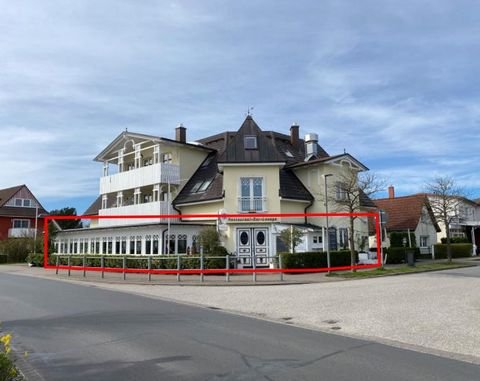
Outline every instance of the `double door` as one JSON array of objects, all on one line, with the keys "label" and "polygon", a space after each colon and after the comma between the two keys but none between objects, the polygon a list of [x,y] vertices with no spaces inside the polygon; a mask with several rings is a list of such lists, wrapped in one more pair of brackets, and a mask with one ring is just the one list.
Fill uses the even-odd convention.
[{"label": "double door", "polygon": [[237,228],[237,256],[239,257],[240,265],[247,268],[250,267],[268,267],[269,263],[268,259],[269,249],[268,228]]}]

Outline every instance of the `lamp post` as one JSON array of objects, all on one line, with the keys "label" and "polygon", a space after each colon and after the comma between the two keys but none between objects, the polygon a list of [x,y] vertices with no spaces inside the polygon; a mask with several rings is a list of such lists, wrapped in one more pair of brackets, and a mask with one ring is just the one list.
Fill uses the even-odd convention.
[{"label": "lamp post", "polygon": [[37,238],[38,220],[38,203],[35,208],[35,221],[34,238],[34,244],[33,251],[34,257],[36,254],[36,242]]},{"label": "lamp post", "polygon": [[325,174],[323,175],[324,179],[324,184],[325,202],[326,222],[326,234],[325,239],[326,237],[327,257],[327,263],[328,273],[330,273],[330,269],[331,265],[330,260],[329,229],[328,206],[328,199],[327,182],[327,178],[334,175],[330,174]]}]

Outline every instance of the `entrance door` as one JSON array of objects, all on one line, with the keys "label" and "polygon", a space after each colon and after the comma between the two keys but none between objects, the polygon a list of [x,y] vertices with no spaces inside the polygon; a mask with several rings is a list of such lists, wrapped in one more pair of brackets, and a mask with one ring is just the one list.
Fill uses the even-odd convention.
[{"label": "entrance door", "polygon": [[253,267],[252,263],[255,263],[255,267],[268,267],[268,228],[237,228],[237,255],[239,258],[242,267]]}]

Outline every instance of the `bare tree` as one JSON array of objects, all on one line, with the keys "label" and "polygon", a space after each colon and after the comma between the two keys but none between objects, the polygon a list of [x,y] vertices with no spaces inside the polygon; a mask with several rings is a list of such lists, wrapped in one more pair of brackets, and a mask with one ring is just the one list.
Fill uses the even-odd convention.
[{"label": "bare tree", "polygon": [[458,218],[458,204],[463,192],[458,186],[453,178],[446,176],[444,177],[436,177],[426,185],[430,204],[434,215],[437,220],[445,225],[446,240],[447,248],[447,255],[448,263],[452,261],[450,229],[451,223]]},{"label": "bare tree", "polygon": [[[373,173],[358,173],[358,171],[351,169],[346,169],[344,173],[340,175],[334,189],[334,195],[332,198],[337,211],[347,212],[351,214],[361,212],[369,201],[369,198],[378,192],[384,190],[386,185],[385,180]],[[350,215],[349,217],[350,233],[348,238],[349,242],[351,257],[351,265],[353,266],[356,262],[354,227],[356,216]]]},{"label": "bare tree", "polygon": [[290,253],[295,253],[295,250],[298,245],[302,242],[304,233],[299,229],[291,225],[290,228],[287,228],[281,231],[279,238],[289,249]]}]

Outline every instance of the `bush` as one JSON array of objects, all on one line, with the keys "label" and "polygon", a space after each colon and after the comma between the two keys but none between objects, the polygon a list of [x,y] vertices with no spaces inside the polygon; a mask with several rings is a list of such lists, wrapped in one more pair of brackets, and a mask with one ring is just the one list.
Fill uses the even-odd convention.
[{"label": "bush", "polygon": [[[304,252],[300,253],[278,253],[281,258],[282,268],[286,269],[303,268],[320,268],[327,267],[327,257],[326,252]],[[331,267],[344,266],[349,266],[351,263],[350,251],[331,251],[330,253]]]},{"label": "bush", "polygon": [[7,263],[8,259],[7,255],[5,254],[0,254],[0,264]]},{"label": "bush", "polygon": [[[226,260],[230,257],[226,249],[222,247],[215,248],[213,254],[204,255],[204,269],[223,269],[226,265]],[[163,255],[161,256],[151,256],[151,269],[177,269],[177,255]],[[201,264],[200,255],[198,254],[192,256],[180,255],[180,269],[201,269]],[[132,269],[148,269],[148,256],[126,256],[126,267]],[[104,255],[104,266],[112,268],[123,268],[123,256],[112,256]],[[86,267],[101,267],[101,255],[94,256],[88,255],[85,261]],[[70,258],[70,266],[83,266],[83,255],[72,255]],[[59,258],[59,265],[68,265],[68,256],[63,256]],[[43,266],[43,254],[38,254],[40,266]],[[51,255],[52,265],[56,265],[56,257]],[[32,262],[36,265],[36,262]]]},{"label": "bush", "polygon": [[28,254],[32,251],[33,247],[33,239],[29,238],[10,238],[1,242],[1,252],[7,255],[7,262],[12,263],[16,263],[25,262]]},{"label": "bush", "polygon": [[[459,258],[470,257],[472,253],[472,249],[473,247],[471,243],[456,243],[450,245],[451,247],[452,258]],[[447,244],[435,244],[434,247],[435,259],[447,259]]]},{"label": "bush", "polygon": [[[470,243],[470,241],[465,237],[451,237],[450,239],[450,243],[454,244],[459,243]],[[442,238],[441,239],[441,243],[446,245],[447,241],[446,237]]]},{"label": "bush", "polygon": [[10,381],[23,379],[23,377],[19,376],[18,371],[11,357],[11,334],[0,335],[0,381]]},{"label": "bush", "polygon": [[43,254],[39,253],[35,254],[31,253],[26,257],[26,262],[31,264],[34,266],[43,267],[44,263],[44,258]]},{"label": "bush", "polygon": [[420,254],[420,249],[418,248],[413,248],[395,247],[391,247],[389,248],[385,248],[384,251],[384,257],[386,256],[387,260],[386,263],[389,264],[397,264],[406,262],[406,252],[410,251],[414,251],[415,255],[415,259],[419,258]]},{"label": "bush", "polygon": [[[405,238],[408,246],[409,242],[408,237],[408,232],[391,232],[389,236],[390,242],[390,246],[393,247],[398,248],[402,248],[404,247],[403,243],[403,239]],[[410,232],[410,239],[412,246],[412,247],[416,247],[416,239],[415,234],[414,232]]]}]

